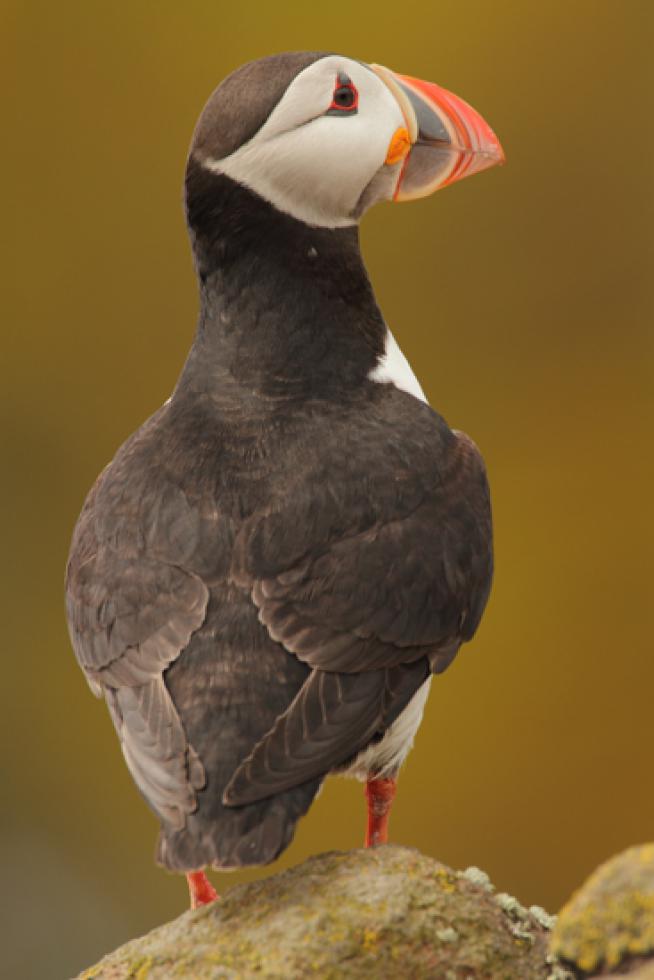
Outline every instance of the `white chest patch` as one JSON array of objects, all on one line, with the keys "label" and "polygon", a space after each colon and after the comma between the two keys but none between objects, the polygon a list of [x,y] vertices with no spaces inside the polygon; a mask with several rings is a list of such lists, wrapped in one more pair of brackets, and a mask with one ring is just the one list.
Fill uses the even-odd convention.
[{"label": "white chest patch", "polygon": [[389,383],[423,401],[427,401],[426,397],[405,356],[399,347],[391,331],[387,328],[385,343],[385,352],[369,375],[371,380],[381,383]]}]

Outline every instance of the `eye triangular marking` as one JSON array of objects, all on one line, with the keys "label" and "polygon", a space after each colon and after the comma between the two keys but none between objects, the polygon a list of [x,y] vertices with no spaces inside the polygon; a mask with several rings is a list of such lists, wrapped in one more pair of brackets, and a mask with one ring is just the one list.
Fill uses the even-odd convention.
[{"label": "eye triangular marking", "polygon": [[329,115],[354,115],[358,113],[359,95],[358,90],[348,75],[342,71],[338,71],[331,104],[326,114]]}]

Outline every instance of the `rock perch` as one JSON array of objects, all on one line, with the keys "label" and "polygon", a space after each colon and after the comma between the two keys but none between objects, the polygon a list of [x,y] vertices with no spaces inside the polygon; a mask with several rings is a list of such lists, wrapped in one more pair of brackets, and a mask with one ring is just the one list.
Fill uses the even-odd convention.
[{"label": "rock perch", "polygon": [[560,980],[569,975],[548,961],[549,928],[554,920],[538,907],[527,910],[510,896],[496,893],[485,874],[474,868],[459,873],[407,847],[385,846],[376,849],[325,853],[276,876],[228,890],[222,900],[181,917],[125,945],[80,975],[87,980],[163,980],[171,977],[198,980],[317,977],[323,980],[364,977],[423,980]]}]

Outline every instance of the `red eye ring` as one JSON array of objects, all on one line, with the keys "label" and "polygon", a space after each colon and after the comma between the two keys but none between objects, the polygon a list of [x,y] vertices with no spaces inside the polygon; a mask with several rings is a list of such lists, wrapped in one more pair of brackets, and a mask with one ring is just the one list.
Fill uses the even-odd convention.
[{"label": "red eye ring", "polygon": [[358,91],[349,77],[343,73],[339,73],[337,76],[331,103],[326,114],[351,115],[357,113],[359,96]]}]

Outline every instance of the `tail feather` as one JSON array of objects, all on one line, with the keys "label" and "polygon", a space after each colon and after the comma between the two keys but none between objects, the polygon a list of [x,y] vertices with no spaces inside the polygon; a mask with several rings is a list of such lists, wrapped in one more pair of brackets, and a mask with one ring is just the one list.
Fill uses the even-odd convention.
[{"label": "tail feather", "polygon": [[185,872],[209,866],[225,869],[267,864],[275,860],[291,842],[297,822],[308,810],[321,785],[322,779],[315,779],[273,798],[245,806],[230,808],[223,807],[213,820],[207,821],[202,812],[202,792],[198,793],[199,810],[188,816],[186,826],[180,830],[162,826],[156,850],[156,862],[173,871]]}]

